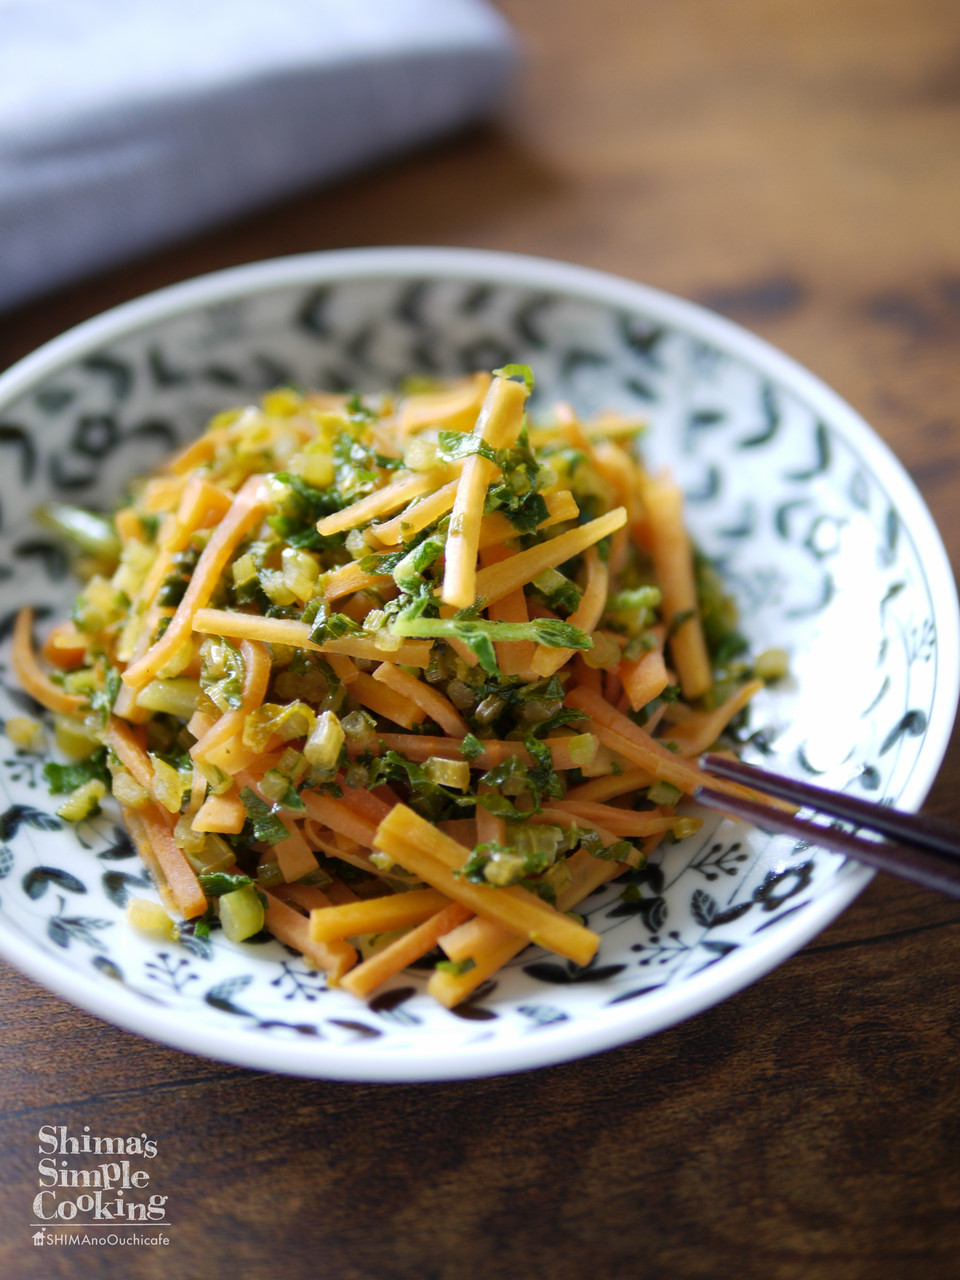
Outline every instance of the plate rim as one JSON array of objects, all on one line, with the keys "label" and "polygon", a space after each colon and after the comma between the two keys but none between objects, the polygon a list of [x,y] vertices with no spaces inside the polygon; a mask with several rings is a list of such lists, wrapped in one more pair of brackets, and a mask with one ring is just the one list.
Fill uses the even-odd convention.
[{"label": "plate rim", "polygon": [[[469,279],[545,290],[628,311],[651,313],[768,374],[818,409],[830,425],[862,448],[897,508],[922,555],[939,643],[960,654],[960,603],[945,546],[920,492],[890,447],[849,403],[794,358],[740,325],[696,303],[624,277],[560,261],[500,251],[419,246],[400,246],[311,252],[269,259],[208,273],[132,299],[84,321],[42,345],[0,374],[0,411],[37,381],[94,349],[190,311],[280,289],[379,278]],[[677,986],[649,993],[634,1011],[608,1008],[572,1024],[540,1029],[507,1045],[462,1044],[437,1051],[366,1047],[361,1055],[350,1046],[265,1039],[245,1028],[217,1027],[216,1034],[175,1009],[151,1007],[130,991],[97,985],[44,951],[27,935],[0,932],[0,956],[49,990],[109,1023],[187,1052],[240,1066],[307,1077],[368,1082],[429,1082],[484,1077],[547,1066],[591,1055],[661,1031],[745,989],[794,954],[839,915],[873,878],[871,870],[847,863],[829,889],[771,935]],[[931,788],[946,753],[960,697],[960,663],[941,662],[938,671],[938,691],[920,753],[899,803],[917,811]]]}]

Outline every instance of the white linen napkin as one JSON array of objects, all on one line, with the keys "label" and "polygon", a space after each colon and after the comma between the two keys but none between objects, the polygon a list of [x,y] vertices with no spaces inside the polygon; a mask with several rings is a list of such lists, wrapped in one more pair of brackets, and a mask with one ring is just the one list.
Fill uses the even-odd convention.
[{"label": "white linen napkin", "polygon": [[508,25],[484,0],[0,0],[0,307],[6,307],[44,290],[317,182],[347,173],[463,124],[493,107],[516,63],[516,44]]}]

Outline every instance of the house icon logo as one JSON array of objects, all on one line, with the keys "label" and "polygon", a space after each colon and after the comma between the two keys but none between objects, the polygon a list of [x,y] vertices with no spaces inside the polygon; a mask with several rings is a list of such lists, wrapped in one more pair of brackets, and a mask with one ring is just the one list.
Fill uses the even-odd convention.
[{"label": "house icon logo", "polygon": [[44,1243],[44,1232],[42,1228],[34,1233],[32,1237],[34,1246],[42,1246]]}]

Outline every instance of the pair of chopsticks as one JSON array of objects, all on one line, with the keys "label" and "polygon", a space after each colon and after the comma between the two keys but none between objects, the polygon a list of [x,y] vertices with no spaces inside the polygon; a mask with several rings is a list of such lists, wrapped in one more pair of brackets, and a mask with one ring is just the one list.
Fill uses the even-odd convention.
[{"label": "pair of chopsticks", "polygon": [[888,842],[866,838],[834,826],[826,826],[753,801],[701,786],[692,795],[699,804],[752,822],[760,828],[784,833],[803,841],[839,852],[877,869],[960,899],[960,833],[955,825],[930,816],[905,813],[883,805],[769,773],[736,760],[710,753],[700,757],[700,767],[713,775],[886,837]]}]

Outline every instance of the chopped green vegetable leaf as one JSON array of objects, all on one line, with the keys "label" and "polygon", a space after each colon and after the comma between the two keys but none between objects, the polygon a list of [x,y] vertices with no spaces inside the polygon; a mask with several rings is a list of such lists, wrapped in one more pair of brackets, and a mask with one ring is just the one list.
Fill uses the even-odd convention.
[{"label": "chopped green vegetable leaf", "polygon": [[494,375],[505,379],[516,378],[522,379],[526,387],[528,393],[532,393],[534,386],[534,375],[529,365],[518,363],[510,363],[493,371]]},{"label": "chopped green vegetable leaf", "polygon": [[329,640],[339,639],[345,635],[359,632],[360,628],[352,619],[341,613],[331,612],[325,601],[321,600],[318,606],[313,612],[310,639],[317,644],[321,644]]},{"label": "chopped green vegetable leaf", "polygon": [[541,523],[547,519],[549,514],[546,502],[542,494],[532,489],[519,496],[507,482],[493,485],[489,488],[484,508],[485,512],[500,511],[508,518],[518,533],[525,534],[533,533]]},{"label": "chopped green vegetable leaf", "polygon": [[239,709],[242,703],[243,686],[245,677],[245,663],[240,649],[228,640],[212,636],[201,645],[202,666],[200,680],[201,688],[222,712]]},{"label": "chopped green vegetable leaf", "polygon": [[77,763],[62,765],[51,761],[43,766],[43,773],[49,785],[50,793],[55,795],[72,793],[90,780],[99,780],[109,786],[111,777],[106,764],[107,756],[107,747],[101,747],[85,760]]},{"label": "chopped green vegetable leaf", "polygon": [[412,618],[400,615],[392,622],[391,631],[400,637],[458,639],[472,649],[486,674],[499,675],[493,645],[495,641],[529,640],[548,647],[587,650],[593,647],[593,641],[587,633],[566,622],[550,618],[537,618],[525,623],[493,621],[460,616],[471,611],[465,610],[451,618]]},{"label": "chopped green vegetable leaf", "polygon": [[339,510],[345,503],[333,487],[321,489],[309,484],[300,476],[287,472],[278,472],[275,478],[289,490],[278,513],[269,517],[267,523],[274,532],[293,546],[310,550],[315,550],[339,545],[340,538],[323,538],[315,528],[318,520]]},{"label": "chopped green vegetable leaf", "polygon": [[40,508],[36,513],[38,520],[50,530],[68,539],[81,551],[87,555],[96,557],[107,565],[116,563],[120,555],[120,542],[111,519],[83,508],[62,503],[51,502]]},{"label": "chopped green vegetable leaf", "polygon": [[636,588],[623,590],[611,594],[608,598],[605,611],[610,612],[630,611],[638,609],[654,609],[660,606],[662,596],[660,589],[653,586],[644,586]]},{"label": "chopped green vegetable leaf", "polygon": [[241,874],[233,874],[222,872],[199,874],[198,880],[205,895],[209,897],[218,897],[253,884],[253,880],[248,876]]},{"label": "chopped green vegetable leaf", "polygon": [[93,711],[98,713],[102,724],[105,726],[120,690],[121,684],[120,672],[114,667],[108,666],[106,670],[104,685],[93,689],[88,696],[89,703]]},{"label": "chopped green vegetable leaf", "polygon": [[289,833],[281,820],[276,815],[275,809],[269,806],[248,787],[244,787],[239,794],[247,813],[254,840],[271,845],[275,845],[289,838]]},{"label": "chopped green vegetable leaf", "polygon": [[460,976],[470,971],[476,967],[475,961],[472,958],[468,957],[458,962],[448,960],[438,961],[434,967],[438,971],[450,974],[454,976]]},{"label": "chopped green vegetable leaf", "polygon": [[444,553],[444,542],[435,538],[427,538],[403,556],[389,571],[400,588],[404,590],[415,590],[424,572]]}]

